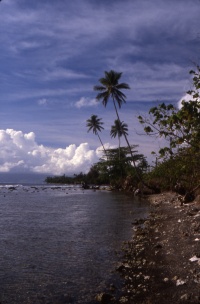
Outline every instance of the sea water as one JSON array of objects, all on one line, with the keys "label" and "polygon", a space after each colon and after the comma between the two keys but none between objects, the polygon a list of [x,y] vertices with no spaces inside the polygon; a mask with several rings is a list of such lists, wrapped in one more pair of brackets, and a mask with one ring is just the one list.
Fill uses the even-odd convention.
[{"label": "sea water", "polygon": [[94,303],[95,295],[105,290],[111,283],[120,284],[120,279],[114,270],[119,258],[115,252],[119,252],[123,242],[130,239],[132,235],[132,227],[131,223],[134,219],[146,216],[148,209],[148,205],[126,194],[106,191],[83,190],[79,187],[63,186],[25,185],[1,185],[0,190],[0,304],[30,304]]}]

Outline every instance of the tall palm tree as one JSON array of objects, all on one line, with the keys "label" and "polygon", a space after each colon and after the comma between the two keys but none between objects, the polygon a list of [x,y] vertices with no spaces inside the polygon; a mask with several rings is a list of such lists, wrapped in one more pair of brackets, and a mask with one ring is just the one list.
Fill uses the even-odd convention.
[{"label": "tall palm tree", "polygon": [[[106,107],[107,103],[108,103],[109,99],[112,99],[117,117],[120,123],[120,120],[121,122],[118,112],[116,102],[121,109],[121,105],[126,102],[126,95],[120,90],[126,89],[130,89],[129,85],[125,83],[118,83],[122,75],[121,71],[120,73],[113,70],[108,71],[110,72],[105,71],[105,77],[100,78],[99,81],[101,85],[96,85],[94,86],[94,90],[99,92],[96,97],[97,100],[102,100],[103,105]],[[123,134],[128,145],[129,149],[131,148],[126,135],[127,134]]]},{"label": "tall palm tree", "polygon": [[[112,99],[117,117],[119,121],[121,121],[118,113],[116,103],[118,104],[119,108],[121,108],[121,105],[126,102],[126,95],[120,90],[126,89],[130,89],[129,85],[125,83],[119,83],[119,81],[122,75],[122,73],[117,72],[113,70],[108,71],[110,72],[105,71],[105,77],[100,78],[99,81],[101,85],[96,85],[94,86],[94,90],[99,92],[96,97],[97,100],[102,100],[103,105],[106,107],[107,103],[108,103],[109,99]],[[139,172],[138,172],[131,146],[128,140],[127,135],[125,132],[123,135],[129,149],[134,167],[139,180],[142,182],[142,179]]]},{"label": "tall palm tree", "polygon": [[111,129],[110,134],[112,138],[118,136],[119,146],[119,161],[120,159],[120,140],[121,136],[125,134],[128,135],[128,125],[122,121],[122,123],[118,118],[116,121],[115,119],[114,125],[111,126]]},{"label": "tall palm tree", "polygon": [[104,128],[101,126],[105,123],[103,123],[101,118],[100,117],[99,119],[97,115],[91,115],[90,119],[87,120],[87,124],[86,125],[88,128],[88,132],[92,130],[94,134],[98,136],[100,142],[104,150],[105,156],[106,154],[106,152],[102,141],[100,137],[99,132],[101,132]]}]

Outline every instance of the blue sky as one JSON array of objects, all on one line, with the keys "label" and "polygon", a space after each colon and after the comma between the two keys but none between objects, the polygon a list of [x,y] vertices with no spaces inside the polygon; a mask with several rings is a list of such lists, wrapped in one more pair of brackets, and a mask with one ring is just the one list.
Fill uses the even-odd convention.
[{"label": "blue sky", "polygon": [[117,144],[117,139],[110,139],[109,135],[111,126],[116,117],[112,104],[106,108],[95,100],[96,93],[92,90],[104,72],[112,69],[123,73],[122,80],[130,85],[131,89],[126,92],[127,103],[123,105],[119,113],[122,120],[128,123],[130,143],[139,145],[138,150],[150,159],[150,153],[163,143],[143,135],[137,119],[137,115],[146,115],[151,107],[164,101],[176,104],[191,86],[189,70],[193,68],[195,63],[199,64],[200,36],[200,0],[167,0],[127,0],[103,1],[87,0],[58,0],[54,1],[38,0],[1,0],[0,5],[0,43],[1,47],[0,70],[0,172],[31,172],[60,174],[64,173],[69,174],[87,171],[92,163],[97,161],[100,155],[98,138],[91,133],[87,133],[86,120],[94,113],[103,119],[105,129],[101,135],[103,142],[109,147]]}]

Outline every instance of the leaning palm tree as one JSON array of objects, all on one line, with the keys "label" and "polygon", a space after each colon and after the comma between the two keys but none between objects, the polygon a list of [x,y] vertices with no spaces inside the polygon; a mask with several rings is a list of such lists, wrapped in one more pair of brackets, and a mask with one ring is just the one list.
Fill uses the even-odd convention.
[{"label": "leaning palm tree", "polygon": [[127,135],[128,135],[128,125],[122,121],[122,123],[118,118],[116,121],[115,119],[114,125],[111,126],[111,130],[110,132],[111,138],[118,136],[119,148],[119,161],[120,159],[120,139],[124,134]]},{"label": "leaning palm tree", "polygon": [[[94,86],[94,90],[99,92],[96,97],[97,100],[102,100],[103,105],[106,107],[107,104],[109,99],[112,99],[117,117],[120,122],[120,120],[119,115],[117,109],[116,102],[121,109],[121,105],[126,102],[126,95],[120,90],[126,89],[130,89],[129,85],[125,83],[119,83],[120,77],[121,79],[122,74],[112,70],[108,71],[110,72],[105,71],[105,77],[100,78],[99,81],[101,85],[98,85]],[[132,160],[138,179],[143,185],[149,187],[147,188],[152,188],[146,184],[143,180],[136,164],[135,160],[130,143],[129,143],[126,132],[123,134],[127,144]]]},{"label": "leaning palm tree", "polygon": [[[126,95],[120,90],[126,89],[130,89],[129,85],[125,83],[119,83],[119,81],[122,75],[122,73],[117,72],[113,70],[108,71],[110,72],[105,71],[105,77],[99,79],[99,81],[101,85],[96,85],[94,86],[94,90],[99,92],[96,97],[97,100],[102,100],[103,105],[106,107],[107,103],[108,103],[109,99],[112,99],[117,117],[120,122],[120,120],[116,103],[118,104],[119,108],[121,108],[121,105],[126,102]],[[123,135],[125,139],[130,152],[133,164],[137,175],[139,180],[142,181],[142,179],[139,172],[138,172],[131,146],[128,140],[127,135],[125,132]]]},{"label": "leaning palm tree", "polygon": [[91,115],[90,119],[87,120],[87,124],[86,125],[88,128],[88,132],[92,130],[94,134],[98,136],[100,142],[104,150],[105,156],[106,154],[106,152],[104,146],[100,137],[99,132],[101,132],[104,128],[102,127],[103,123],[101,118],[97,118],[99,117],[96,115]]}]

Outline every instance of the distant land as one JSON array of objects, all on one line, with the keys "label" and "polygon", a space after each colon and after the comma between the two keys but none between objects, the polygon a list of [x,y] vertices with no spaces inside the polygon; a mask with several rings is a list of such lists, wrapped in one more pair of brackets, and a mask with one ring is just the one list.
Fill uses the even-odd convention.
[{"label": "distant land", "polygon": [[46,178],[48,174],[44,174],[28,173],[1,173],[0,171],[0,184],[38,184],[45,184],[45,178]]}]

